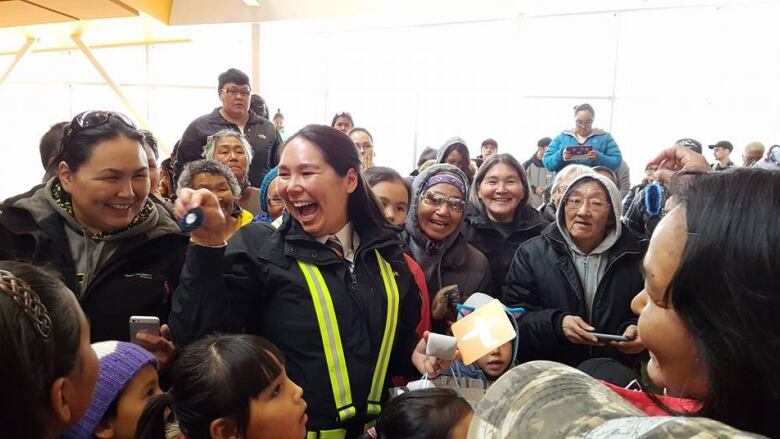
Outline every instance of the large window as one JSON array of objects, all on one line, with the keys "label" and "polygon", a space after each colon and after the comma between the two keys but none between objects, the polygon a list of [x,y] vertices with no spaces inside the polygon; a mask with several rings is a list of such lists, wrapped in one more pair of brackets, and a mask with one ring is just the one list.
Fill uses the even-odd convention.
[{"label": "large window", "polygon": [[[351,111],[357,125],[372,131],[376,146],[376,163],[409,173],[424,146],[440,146],[449,136],[463,136],[475,156],[483,138],[497,138],[501,150],[524,160],[532,155],[538,138],[556,135],[573,124],[572,106],[589,101],[596,109],[596,126],[612,132],[632,170],[634,183],[640,180],[645,162],[659,149],[682,137],[693,137],[708,145],[724,139],[735,143],[734,161],[740,163],[741,146],[755,139],[771,145],[780,137],[780,86],[780,47],[774,34],[780,7],[777,3],[759,3],[748,5],[704,6],[602,13],[516,16],[447,24],[399,24],[390,20],[342,19],[261,23],[260,40],[260,84],[253,84],[266,100],[272,114],[279,108],[285,116],[288,136],[307,123],[328,123],[336,112]],[[192,119],[217,107],[216,76],[230,66],[251,72],[251,31],[249,23],[185,28],[192,42],[94,50],[96,55],[151,126],[166,147],[171,148]],[[0,199],[24,191],[41,179],[37,140],[50,125],[91,107],[128,111],[81,54],[75,51],[30,53],[0,89],[0,100],[4,105],[0,128],[4,135],[0,150],[14,165],[5,167],[0,182]],[[13,56],[0,56],[0,70],[11,63]]]}]

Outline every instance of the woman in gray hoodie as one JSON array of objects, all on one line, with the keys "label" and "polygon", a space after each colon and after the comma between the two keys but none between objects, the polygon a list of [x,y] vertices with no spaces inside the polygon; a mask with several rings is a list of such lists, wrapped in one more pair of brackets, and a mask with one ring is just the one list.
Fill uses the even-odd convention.
[{"label": "woman in gray hoodie", "polygon": [[638,341],[604,343],[598,340],[591,332],[625,335],[632,340],[636,337],[636,318],[631,311],[630,303],[634,295],[643,289],[643,277],[640,269],[645,247],[631,232],[622,228],[620,223],[621,207],[619,190],[608,178],[595,174],[586,174],[575,178],[563,195],[555,223],[549,225],[540,236],[530,240],[520,246],[510,267],[502,301],[509,307],[523,307],[528,311],[518,320],[520,347],[518,358],[521,362],[540,359],[556,361],[575,366],[589,358],[611,356],[629,365],[644,348]]}]

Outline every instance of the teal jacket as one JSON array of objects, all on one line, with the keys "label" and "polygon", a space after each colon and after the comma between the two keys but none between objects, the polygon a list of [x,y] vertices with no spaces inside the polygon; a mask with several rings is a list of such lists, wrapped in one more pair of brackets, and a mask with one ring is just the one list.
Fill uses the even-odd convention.
[{"label": "teal jacket", "polygon": [[[560,134],[551,142],[544,155],[543,162],[546,168],[551,171],[556,172],[570,164],[580,164],[588,166],[605,166],[617,172],[622,160],[622,156],[618,146],[611,134],[600,129],[594,129],[588,138],[582,143],[578,143],[574,129],[569,129],[564,131]],[[590,145],[596,153],[596,161],[579,160],[564,161],[562,156],[564,148],[579,145]]]}]

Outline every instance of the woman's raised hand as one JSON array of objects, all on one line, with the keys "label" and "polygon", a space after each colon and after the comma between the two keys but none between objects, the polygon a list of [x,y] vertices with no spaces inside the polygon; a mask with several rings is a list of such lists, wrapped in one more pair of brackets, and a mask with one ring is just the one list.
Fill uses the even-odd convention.
[{"label": "woman's raised hand", "polygon": [[198,208],[202,210],[204,216],[202,224],[191,232],[191,242],[197,245],[212,246],[219,246],[225,244],[225,225],[226,219],[220,207],[217,197],[210,191],[206,189],[201,189],[195,190],[187,188],[181,188],[177,193],[177,198],[174,211],[177,218],[183,218],[191,209]]}]

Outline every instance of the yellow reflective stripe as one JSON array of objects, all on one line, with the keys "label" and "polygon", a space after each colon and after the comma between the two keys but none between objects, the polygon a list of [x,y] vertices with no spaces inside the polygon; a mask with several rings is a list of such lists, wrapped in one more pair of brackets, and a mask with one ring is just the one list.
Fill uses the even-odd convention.
[{"label": "yellow reflective stripe", "polygon": [[336,407],[339,412],[339,418],[342,422],[356,415],[356,409],[353,405],[349,378],[339,330],[332,301],[327,285],[322,277],[320,270],[314,265],[303,262],[299,260],[298,264],[305,277],[314,305],[326,358],[331,385]]},{"label": "yellow reflective stripe", "polygon": [[344,439],[346,436],[346,429],[336,429],[334,430],[310,431],[308,431],[306,435],[306,439]]},{"label": "yellow reflective stripe", "polygon": [[384,284],[387,297],[387,312],[384,332],[377,361],[374,370],[371,388],[368,400],[368,413],[372,415],[378,415],[381,411],[381,407],[380,403],[390,357],[392,346],[395,336],[398,321],[399,295],[397,284],[394,276],[392,267],[381,255],[378,250],[375,250],[379,267]]}]

